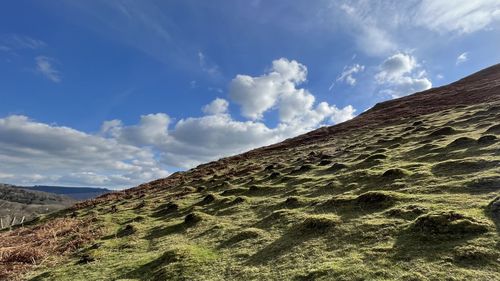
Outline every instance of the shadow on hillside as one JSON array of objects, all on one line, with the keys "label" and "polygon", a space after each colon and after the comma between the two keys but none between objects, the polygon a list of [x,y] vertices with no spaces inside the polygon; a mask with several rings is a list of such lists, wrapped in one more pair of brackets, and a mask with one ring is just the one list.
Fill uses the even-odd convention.
[{"label": "shadow on hillside", "polygon": [[[398,237],[393,247],[394,254],[391,258],[395,261],[400,261],[407,262],[416,259],[423,259],[428,262],[448,260],[456,254],[456,250],[460,247],[468,244],[467,242],[479,236],[475,234],[460,236],[462,237],[444,236],[441,237],[437,236],[422,237],[421,235],[417,235],[407,230],[403,230],[401,234]],[[477,265],[482,261],[476,260],[473,264]],[[455,260],[454,261],[459,263],[461,261]]]},{"label": "shadow on hillside", "polygon": [[317,235],[305,234],[296,231],[293,229],[284,234],[279,238],[256,253],[249,258],[248,263],[252,265],[260,265],[269,263],[288,252],[292,251],[294,248],[299,246],[306,241],[312,238],[317,237]]},{"label": "shadow on hillside", "polygon": [[51,276],[50,273],[51,272],[45,272],[41,274],[30,279],[28,280],[31,281],[39,281],[46,280]]},{"label": "shadow on hillside", "polygon": [[334,231],[336,226],[339,222],[335,219],[330,219],[332,218],[317,216],[319,217],[313,217],[307,218],[301,223],[292,227],[279,238],[251,256],[247,262],[252,265],[257,265],[266,264],[278,258],[288,252],[291,252],[294,248],[298,247],[309,240],[324,237],[326,237]]},{"label": "shadow on hillside", "polygon": [[164,227],[162,227],[158,226],[153,228],[144,238],[145,239],[150,240],[159,238],[173,234],[185,231],[187,227],[185,223],[180,223]]},{"label": "shadow on hillside", "polygon": [[156,259],[143,265],[138,267],[138,268],[124,274],[117,279],[128,279],[151,280],[168,280],[165,270],[163,270],[163,267],[174,262],[178,261],[179,258],[174,251],[168,251]]}]

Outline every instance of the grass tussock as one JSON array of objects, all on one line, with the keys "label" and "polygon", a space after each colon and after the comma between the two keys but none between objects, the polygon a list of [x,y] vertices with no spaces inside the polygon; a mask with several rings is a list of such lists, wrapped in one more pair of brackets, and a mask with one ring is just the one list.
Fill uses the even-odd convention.
[{"label": "grass tussock", "polygon": [[411,226],[411,231],[422,236],[430,238],[437,236],[454,237],[461,237],[471,235],[484,233],[488,231],[488,224],[470,217],[468,217],[459,213],[449,211],[447,212],[436,212],[423,215],[417,218]]},{"label": "grass tussock", "polygon": [[412,174],[408,171],[404,169],[398,168],[392,168],[387,170],[382,174],[382,178],[391,180],[403,178],[408,176]]},{"label": "grass tussock", "polygon": [[306,217],[300,225],[299,229],[305,232],[322,233],[331,230],[342,222],[337,216],[329,215],[312,215],[307,217]]}]

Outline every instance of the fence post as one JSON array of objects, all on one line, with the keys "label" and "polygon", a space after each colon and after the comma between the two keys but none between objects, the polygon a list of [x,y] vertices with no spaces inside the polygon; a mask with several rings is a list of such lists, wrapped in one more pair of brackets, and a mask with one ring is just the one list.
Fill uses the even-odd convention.
[{"label": "fence post", "polygon": [[14,216],[10,224],[10,230],[12,230],[12,226],[14,226],[15,225],[16,217]]}]

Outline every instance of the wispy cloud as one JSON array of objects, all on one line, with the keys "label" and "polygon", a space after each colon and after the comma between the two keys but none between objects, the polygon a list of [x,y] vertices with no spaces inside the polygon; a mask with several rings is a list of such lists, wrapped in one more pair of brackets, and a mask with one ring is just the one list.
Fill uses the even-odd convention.
[{"label": "wispy cloud", "polygon": [[497,29],[500,21],[500,2],[496,0],[477,0],[473,1],[463,0],[450,1],[442,0],[379,1],[352,0],[333,5],[333,19],[345,29],[350,31],[358,46],[367,55],[386,55],[415,45],[414,38],[419,38],[421,33],[429,36],[451,35],[458,36],[489,29]]},{"label": "wispy cloud", "polygon": [[468,61],[468,52],[465,52],[461,54],[457,57],[456,61],[456,65],[462,64],[463,63],[467,61]]},{"label": "wispy cloud", "polygon": [[14,50],[27,49],[35,50],[36,49],[40,49],[45,47],[48,45],[44,41],[27,36],[23,35],[15,34],[11,34],[0,37],[0,49],[4,51]]},{"label": "wispy cloud", "polygon": [[44,56],[38,56],[35,58],[36,66],[36,70],[43,75],[48,79],[58,84],[61,80],[61,76],[59,71],[55,69],[53,65],[54,59]]},{"label": "wispy cloud", "polygon": [[473,1],[465,0],[446,1],[428,0],[424,0],[419,4],[413,20],[417,24],[421,25],[431,30],[442,33],[449,32],[453,32],[461,34],[470,33],[481,30],[488,27],[494,23],[500,21],[500,2],[496,0],[477,0]]},{"label": "wispy cloud", "polygon": [[208,61],[204,53],[200,51],[198,53],[198,58],[199,64],[202,70],[211,76],[216,76],[220,75],[219,67],[215,63],[211,62]]},{"label": "wispy cloud", "polygon": [[340,82],[341,81],[346,83],[351,86],[355,86],[356,84],[356,80],[353,75],[360,72],[364,71],[365,67],[364,65],[356,64],[355,64],[351,66],[345,66],[342,72],[336,80],[336,81]]},{"label": "wispy cloud", "polygon": [[366,4],[354,6],[354,5],[343,4],[338,8],[344,12],[344,16],[346,16],[350,26],[353,30],[352,32],[355,36],[358,47],[366,53],[370,55],[381,55],[386,54],[396,49],[397,45],[386,30],[380,26],[378,18],[370,16],[366,11],[368,8]]}]

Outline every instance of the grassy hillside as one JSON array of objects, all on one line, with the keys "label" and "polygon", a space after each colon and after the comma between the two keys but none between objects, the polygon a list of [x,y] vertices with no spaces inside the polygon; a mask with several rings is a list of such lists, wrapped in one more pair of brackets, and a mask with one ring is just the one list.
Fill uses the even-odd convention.
[{"label": "grassy hillside", "polygon": [[[350,122],[314,132],[280,144],[204,165],[124,192],[104,196],[42,220],[37,227],[4,233],[0,239],[0,271],[9,279],[15,274],[27,280],[480,280],[500,280],[500,81],[478,75],[458,83],[380,105]],[[39,240],[31,238],[45,233],[54,233],[50,238]],[[38,245],[44,252],[29,252],[29,245]],[[21,240],[23,247],[12,247]],[[500,78],[498,66],[493,74]],[[398,112],[391,108],[408,110]]]}]

